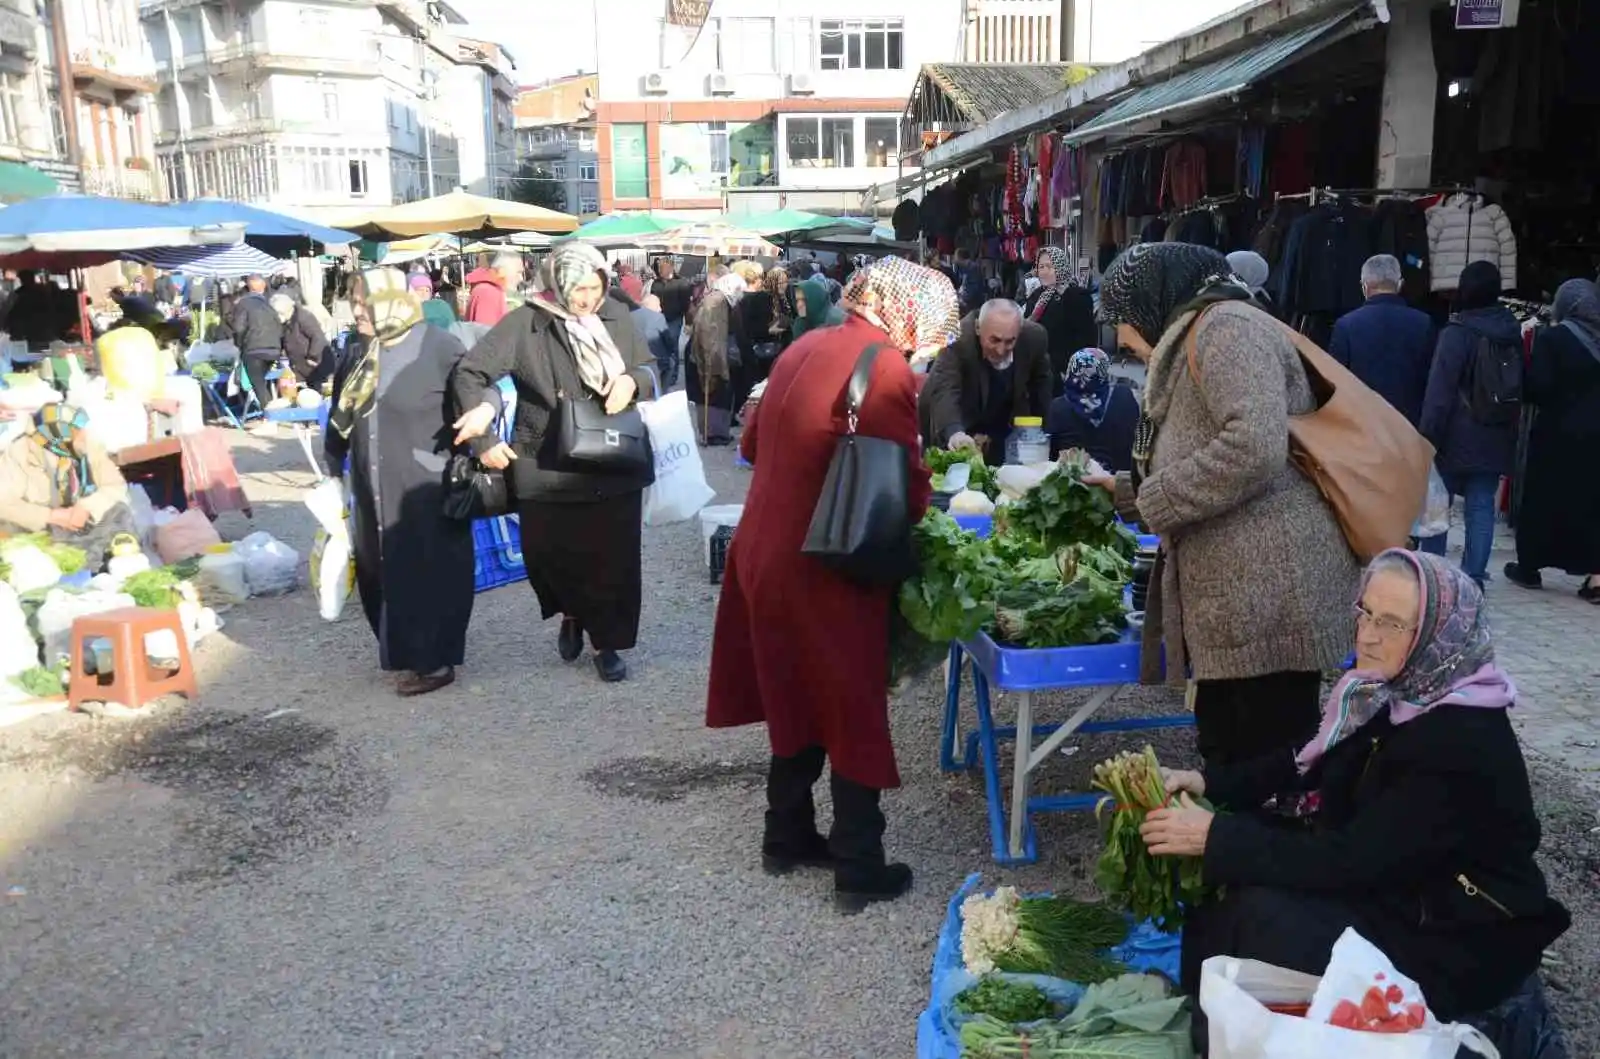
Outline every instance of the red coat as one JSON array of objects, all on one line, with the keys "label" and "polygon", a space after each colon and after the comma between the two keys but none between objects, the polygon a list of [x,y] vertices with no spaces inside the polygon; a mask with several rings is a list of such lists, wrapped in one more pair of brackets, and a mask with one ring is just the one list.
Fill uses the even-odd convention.
[{"label": "red coat", "polygon": [[791,756],[811,746],[823,746],[837,774],[878,790],[900,785],[889,729],[887,693],[889,617],[895,590],[858,587],[800,551],[838,436],[844,432],[843,391],[859,354],[873,342],[883,343],[859,422],[858,433],[896,440],[911,454],[911,512],[919,519],[930,501],[930,476],[920,457],[916,389],[912,372],[881,330],[853,314],[842,326],[810,332],[791,345],[776,362],[755,416],[744,432],[740,450],[756,469],[729,555],[715,624],[707,712],[708,727],[730,727],[766,721],[774,755]]},{"label": "red coat", "polygon": [[498,272],[490,268],[475,269],[466,278],[471,290],[465,316],[466,322],[495,326],[507,314],[507,302],[503,279]]}]

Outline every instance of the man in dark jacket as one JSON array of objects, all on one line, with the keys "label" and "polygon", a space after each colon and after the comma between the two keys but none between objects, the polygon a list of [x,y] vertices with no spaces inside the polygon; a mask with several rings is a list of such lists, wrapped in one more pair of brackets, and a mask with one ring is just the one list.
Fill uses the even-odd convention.
[{"label": "man in dark jacket", "polygon": [[1420,423],[1434,345],[1433,322],[1428,315],[1409,306],[1400,292],[1403,279],[1402,265],[1394,256],[1383,254],[1368,259],[1361,268],[1361,285],[1365,304],[1336,321],[1328,352],[1374,391],[1383,397],[1415,426]]},{"label": "man in dark jacket", "polygon": [[265,377],[273,367],[282,349],[283,324],[266,296],[267,283],[262,275],[252,275],[247,280],[247,292],[234,303],[228,321],[229,328],[233,336],[252,390],[264,409],[272,398],[271,385]]},{"label": "man in dark jacket", "polygon": [[936,357],[918,403],[927,444],[944,448],[976,447],[990,464],[1004,463],[1005,445],[1015,418],[1020,416],[1045,417],[1052,399],[1052,377],[1046,332],[1042,326],[1024,319],[1019,305],[997,298],[963,320],[959,338]]},{"label": "man in dark jacket", "polygon": [[[1501,278],[1498,268],[1488,261],[1472,262],[1462,271],[1453,313],[1439,338],[1428,381],[1419,428],[1437,450],[1436,465],[1452,496],[1462,496],[1466,539],[1460,567],[1481,586],[1485,583],[1494,538],[1497,494],[1501,477],[1513,469],[1517,430],[1515,416],[1487,422],[1472,407],[1470,395],[1481,348],[1515,350],[1519,364],[1521,347],[1520,325],[1511,311],[1499,303]],[[1422,541],[1422,550],[1442,555],[1443,538]]]},{"label": "man in dark jacket", "polygon": [[327,338],[315,316],[305,306],[296,304],[290,295],[278,292],[269,300],[283,325],[282,347],[292,372],[302,384],[313,389],[320,389],[321,383],[333,373],[335,358],[328,355],[329,345]]}]

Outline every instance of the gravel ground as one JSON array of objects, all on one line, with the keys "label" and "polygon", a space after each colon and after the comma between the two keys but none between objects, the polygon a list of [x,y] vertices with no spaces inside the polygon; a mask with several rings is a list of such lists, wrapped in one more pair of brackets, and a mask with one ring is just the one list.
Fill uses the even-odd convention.
[{"label": "gravel ground", "polygon": [[[991,863],[979,777],[939,773],[936,757],[941,689],[925,683],[895,705],[895,734],[907,786],[887,798],[890,849],[918,870],[912,896],[849,919],[834,914],[825,873],[767,879],[757,866],[765,745],[761,729],[709,733],[700,726],[716,589],[705,579],[698,524],[645,531],[647,598],[632,682],[604,687],[587,665],[562,665],[525,589],[515,585],[478,598],[469,664],[457,686],[420,701],[393,697],[362,622],[320,623],[307,592],[238,607],[199,655],[205,702],[160,708],[131,721],[54,715],[0,732],[0,923],[0,1057],[583,1056],[587,1059],[909,1058],[934,939],[950,894],[975,869],[991,880],[1085,892],[1098,843],[1089,816],[1052,816],[1040,826],[1041,865],[1002,872]],[[1560,946],[1557,999],[1574,1032],[1573,1056],[1600,1055],[1595,918],[1600,852],[1591,800],[1555,768],[1538,765],[1550,875],[1580,921]],[[308,480],[292,440],[241,439],[237,457],[258,505],[255,522],[306,552],[312,525],[296,499]],[[1093,761],[1144,739],[1093,736],[1050,768],[1048,783],[1079,783]],[[1130,690],[1111,709],[1151,714],[1182,709],[1168,691]],[[707,457],[722,500],[737,499],[745,481],[725,450]],[[1164,759],[1183,761],[1193,742],[1183,733],[1154,733]],[[1042,696],[1043,714],[1060,717],[1074,696]]]}]

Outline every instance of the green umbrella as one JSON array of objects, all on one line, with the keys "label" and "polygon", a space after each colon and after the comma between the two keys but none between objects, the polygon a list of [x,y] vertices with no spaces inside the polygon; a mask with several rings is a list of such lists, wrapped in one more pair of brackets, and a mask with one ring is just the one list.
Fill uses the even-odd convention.
[{"label": "green umbrella", "polygon": [[727,218],[729,222],[743,230],[769,237],[803,233],[809,234],[827,230],[833,230],[871,232],[871,222],[847,218],[828,216],[800,210],[784,208],[779,210]]},{"label": "green umbrella", "polygon": [[604,241],[619,245],[632,245],[631,241],[641,237],[654,235],[680,227],[690,222],[685,218],[650,212],[634,213],[613,213],[585,223],[572,233],[572,237],[592,242]]},{"label": "green umbrella", "polygon": [[0,162],[0,202],[11,203],[54,195],[60,193],[60,187],[54,179],[32,166],[14,162]]}]

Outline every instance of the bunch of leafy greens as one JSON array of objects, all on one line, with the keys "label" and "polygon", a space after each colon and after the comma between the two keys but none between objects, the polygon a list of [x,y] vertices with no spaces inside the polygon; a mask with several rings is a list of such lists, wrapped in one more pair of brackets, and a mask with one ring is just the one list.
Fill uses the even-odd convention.
[{"label": "bunch of leafy greens", "polygon": [[[1105,846],[1097,864],[1096,881],[1109,903],[1140,919],[1149,919],[1169,934],[1182,928],[1186,909],[1200,902],[1205,894],[1201,857],[1156,857],[1149,852],[1140,831],[1147,814],[1170,803],[1155,750],[1146,745],[1142,753],[1126,751],[1094,767],[1092,786],[1107,793],[1096,808],[1104,824]],[[1196,803],[1210,809],[1203,798]]]},{"label": "bunch of leafy greens", "polygon": [[1030,1022],[1053,1017],[1057,1014],[1054,1005],[1047,995],[1035,985],[1011,981],[997,975],[986,975],[975,984],[957,995],[955,1002],[955,1009],[963,1014],[987,1015],[1007,1024]]},{"label": "bunch of leafy greens", "polygon": [[954,640],[969,640],[993,620],[995,591],[1006,576],[1006,568],[975,533],[962,529],[948,514],[932,509],[915,528],[913,536],[920,564],[919,574],[902,583],[899,595],[900,611],[913,631],[926,639],[945,646]]},{"label": "bunch of leafy greens", "polygon": [[1116,521],[1114,504],[1106,490],[1082,483],[1083,467],[1075,463],[1064,463],[1016,502],[1004,508],[1002,520],[1005,532],[1033,542],[1046,554],[1070,545],[1084,545],[1112,550],[1131,561],[1138,540],[1129,530]]},{"label": "bunch of leafy greens", "polygon": [[132,575],[125,580],[122,590],[134,599],[137,606],[150,608],[165,609],[175,608],[182,599],[178,586],[182,582],[172,567],[161,567]]},{"label": "bunch of leafy greens", "polygon": [[8,576],[10,565],[5,563],[5,556],[10,550],[26,547],[34,547],[49,557],[63,576],[69,576],[82,570],[87,565],[87,556],[84,550],[73,546],[53,541],[46,531],[12,536],[0,541],[0,577]]},{"label": "bunch of leafy greens", "polygon": [[1000,494],[999,482],[994,469],[987,464],[981,454],[972,450],[953,450],[929,449],[924,452],[924,459],[934,476],[933,484],[936,491],[950,491],[943,488],[943,479],[952,467],[962,464],[969,465],[970,471],[967,488],[982,492],[992,500]]},{"label": "bunch of leafy greens", "polygon": [[961,1030],[961,1059],[1112,1059],[1192,1059],[1194,1052],[1190,1034],[1191,1015],[1187,998],[1171,996],[1165,981],[1153,975],[1126,975],[1088,988],[1070,1015],[1060,1021],[1030,1025],[1026,1030],[984,1014],[965,1024]]},{"label": "bunch of leafy greens", "polygon": [[65,686],[58,672],[39,666],[34,666],[12,677],[11,683],[34,698],[45,699],[59,698],[65,694]]}]

